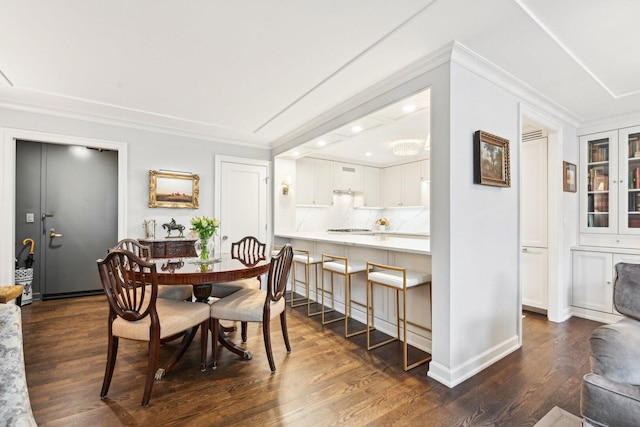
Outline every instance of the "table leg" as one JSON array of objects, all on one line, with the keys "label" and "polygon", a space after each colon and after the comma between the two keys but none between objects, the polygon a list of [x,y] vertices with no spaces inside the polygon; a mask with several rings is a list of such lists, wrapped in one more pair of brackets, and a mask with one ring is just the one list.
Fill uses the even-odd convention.
[{"label": "table leg", "polygon": [[252,354],[248,351],[238,346],[230,340],[228,336],[225,332],[224,327],[218,322],[218,342],[230,351],[242,358],[246,360],[252,360]]},{"label": "table leg", "polygon": [[167,362],[163,367],[158,369],[155,375],[155,379],[159,380],[175,366],[180,359],[184,354],[193,340],[195,336],[198,329],[198,324],[192,328],[188,330],[185,334],[182,341],[171,356]]}]

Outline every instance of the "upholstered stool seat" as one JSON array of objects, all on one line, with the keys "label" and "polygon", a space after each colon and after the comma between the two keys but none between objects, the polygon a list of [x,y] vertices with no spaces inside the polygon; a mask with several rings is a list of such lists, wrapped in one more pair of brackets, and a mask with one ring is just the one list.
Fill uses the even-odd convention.
[{"label": "upholstered stool seat", "polygon": [[23,289],[24,289],[23,285],[9,285],[7,286],[0,286],[0,303],[6,303],[14,299],[18,299],[17,300],[18,305],[20,305],[21,299],[23,293]]},{"label": "upholstered stool seat", "polygon": [[[401,339],[401,333],[400,329],[402,324],[403,333],[402,337],[403,345],[403,367],[405,371],[411,369],[429,361],[432,357],[427,357],[410,364],[408,360],[407,325],[411,324],[431,332],[431,329],[424,326],[408,321],[407,316],[407,290],[418,286],[429,285],[429,292],[431,292],[431,275],[427,273],[412,271],[399,267],[385,265],[376,263],[367,262],[367,326],[366,330],[367,336],[367,350],[371,350],[387,344]],[[397,336],[375,344],[371,344],[371,331],[374,330],[374,314],[373,285],[379,285],[391,289],[395,291],[396,310]],[[402,292],[402,310],[401,312],[399,292]]]},{"label": "upholstered stool seat", "polygon": [[[367,263],[355,260],[350,260],[346,257],[322,253],[322,277],[321,300],[321,313],[323,325],[342,320],[344,320],[344,331],[345,339],[359,334],[366,333],[366,328],[358,331],[349,332],[348,323],[351,314],[351,310],[353,301],[351,295],[351,275],[367,271]],[[328,320],[325,318],[325,314],[335,310],[334,283],[334,275],[344,276],[345,289],[344,312],[344,316]],[[332,299],[332,305],[331,310],[326,310],[324,302],[325,294],[330,294]],[[331,290],[327,291],[324,284],[325,272],[328,272],[330,276]]]}]

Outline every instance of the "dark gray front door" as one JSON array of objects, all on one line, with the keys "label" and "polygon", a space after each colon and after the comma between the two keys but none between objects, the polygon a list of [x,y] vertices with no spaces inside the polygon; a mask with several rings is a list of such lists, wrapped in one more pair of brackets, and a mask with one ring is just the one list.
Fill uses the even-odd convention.
[{"label": "dark gray front door", "polygon": [[44,144],[43,153],[42,192],[43,196],[41,218],[41,239],[44,252],[41,266],[44,273],[43,294],[44,298],[89,293],[102,290],[96,266],[96,260],[105,256],[107,250],[117,242],[117,182],[117,152],[62,145]]}]

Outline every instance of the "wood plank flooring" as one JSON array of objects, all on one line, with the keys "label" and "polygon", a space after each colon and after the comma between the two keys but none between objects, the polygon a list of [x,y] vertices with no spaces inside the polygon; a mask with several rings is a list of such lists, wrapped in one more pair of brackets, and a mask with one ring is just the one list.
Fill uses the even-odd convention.
[{"label": "wood plank flooring", "polygon": [[[244,361],[222,349],[218,370],[199,371],[199,350],[196,339],[183,359],[165,378],[155,383],[149,408],[141,408],[146,358],[146,344],[122,340],[108,399],[99,399],[106,358],[107,303],[103,295],[33,303],[23,308],[23,331],[27,378],[34,416],[40,426],[223,426],[328,426],[332,425],[501,426],[532,426],[555,405],[579,415],[579,396],[582,376],[589,371],[587,337],[600,324],[575,317],[561,324],[549,323],[544,316],[528,312],[523,322],[524,345],[521,349],[451,390],[429,378],[424,365],[405,373],[402,368],[400,343],[394,343],[367,353],[364,335],[345,340],[341,322],[322,327],[318,317],[308,318],[302,308],[288,309],[288,322],[292,353],[286,354],[278,320],[272,322],[272,340],[277,371],[272,375],[266,359],[260,325],[250,325],[247,347],[254,355],[252,360]],[[162,347],[161,360],[166,360],[173,348],[171,344]],[[239,341],[239,331],[232,336]]]}]

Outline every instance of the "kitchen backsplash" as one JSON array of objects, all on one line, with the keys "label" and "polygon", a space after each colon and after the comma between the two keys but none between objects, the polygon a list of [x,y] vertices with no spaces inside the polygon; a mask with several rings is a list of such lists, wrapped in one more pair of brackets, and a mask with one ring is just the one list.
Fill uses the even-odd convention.
[{"label": "kitchen backsplash", "polygon": [[386,230],[421,233],[428,233],[430,229],[430,210],[422,208],[369,209],[353,207],[353,197],[349,195],[334,195],[334,205],[326,207],[296,207],[296,231],[324,231],[330,228],[363,228],[376,230],[375,221],[383,216],[389,220],[390,225]]}]

